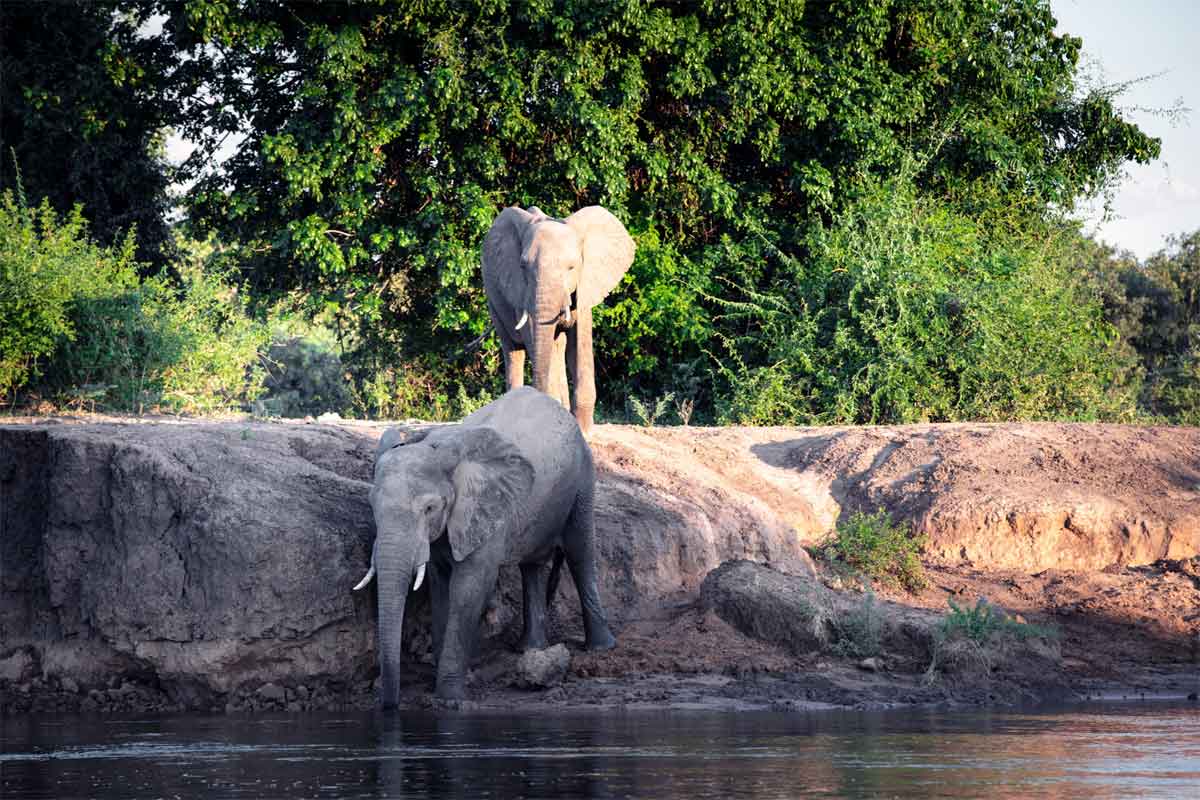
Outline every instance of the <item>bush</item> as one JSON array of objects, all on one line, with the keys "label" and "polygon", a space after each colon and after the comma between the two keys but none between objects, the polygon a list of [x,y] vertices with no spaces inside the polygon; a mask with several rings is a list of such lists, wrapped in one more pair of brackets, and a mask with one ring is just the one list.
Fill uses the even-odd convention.
[{"label": "bush", "polygon": [[870,657],[879,655],[883,649],[884,620],[877,607],[875,594],[868,586],[864,593],[862,603],[839,617],[834,618],[833,623],[836,633],[834,652],[843,657],[858,658]]},{"label": "bush", "polygon": [[1058,632],[1053,628],[1029,624],[1009,616],[981,596],[973,607],[963,607],[948,599],[951,611],[940,622],[934,634],[934,642],[931,660],[926,673],[926,680],[933,681],[939,672],[954,671],[978,671],[986,677],[997,664],[1015,656],[1019,650],[1033,656],[1054,660],[1058,658]]},{"label": "bush", "polygon": [[925,543],[924,536],[911,536],[908,525],[895,525],[886,511],[880,510],[871,515],[856,511],[846,522],[838,524],[834,533],[820,548],[821,555],[830,563],[853,571],[872,580],[892,585],[898,585],[911,592],[921,591],[928,584],[919,554]]},{"label": "bush", "polygon": [[[448,361],[440,360],[434,353],[414,358],[398,360],[396,366],[360,366],[350,388],[356,413],[367,418],[399,420],[412,418],[430,421],[453,421],[473,412],[503,394],[503,378],[496,371],[490,380],[474,373],[460,374],[451,369]],[[485,385],[472,394],[466,388],[473,379]]]},{"label": "bush", "polygon": [[725,301],[726,317],[743,320],[745,334],[725,340],[725,353],[717,362],[725,386],[717,405],[721,421],[752,424],[868,424],[966,420],[1129,419],[1136,415],[1137,382],[1129,378],[1129,354],[1116,345],[1116,331],[1104,321],[1098,293],[1072,270],[1070,229],[1012,212],[977,217],[916,194],[910,183],[899,178],[865,193],[828,227],[813,225],[806,237],[804,263],[774,249],[779,271],[769,291],[757,292],[743,287],[740,301]]},{"label": "bush", "polygon": [[0,397],[15,398],[15,392],[40,374],[40,361],[62,344],[78,338],[71,312],[76,301],[129,290],[137,285],[136,265],[133,261],[134,240],[131,234],[120,247],[102,248],[87,239],[87,225],[78,207],[61,220],[46,201],[33,210],[7,190],[0,195]]},{"label": "bush", "polygon": [[268,415],[284,417],[299,417],[327,412],[347,413],[352,401],[344,367],[331,337],[315,335],[297,336],[277,335],[268,350],[265,393],[261,401]]},{"label": "bush", "polygon": [[138,412],[153,408],[200,413],[242,406],[262,390],[258,351],[266,342],[265,327],[250,317],[245,299],[224,275],[209,268],[210,244],[178,242],[187,257],[175,267],[175,277],[139,278],[132,231],[120,247],[102,248],[91,241],[80,208],[60,219],[45,201],[33,210],[7,192],[0,196],[0,364],[0,393],[12,398],[23,387],[60,402]]},{"label": "bush", "polygon": [[206,266],[212,247],[199,243],[179,242],[189,256],[176,267],[177,279],[172,282],[165,276],[119,282],[112,281],[71,302],[70,322],[76,336],[59,340],[38,389],[61,402],[88,400],[93,406],[111,410],[142,412],[151,409],[191,413],[205,413],[244,407],[262,391],[263,370],[258,357],[267,340],[267,327],[249,316],[246,300],[224,275]]}]

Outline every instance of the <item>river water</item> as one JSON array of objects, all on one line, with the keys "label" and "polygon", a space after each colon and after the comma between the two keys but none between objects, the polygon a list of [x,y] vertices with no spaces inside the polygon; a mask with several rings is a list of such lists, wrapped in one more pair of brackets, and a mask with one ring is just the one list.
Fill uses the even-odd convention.
[{"label": "river water", "polygon": [[1192,704],[1082,705],[1050,712],[720,713],[680,711],[515,716],[510,714],[320,714],[261,716],[80,717],[46,716],[0,719],[0,798],[386,797],[755,798],[827,797],[1084,798],[1146,797],[1200,798],[1200,707]]}]

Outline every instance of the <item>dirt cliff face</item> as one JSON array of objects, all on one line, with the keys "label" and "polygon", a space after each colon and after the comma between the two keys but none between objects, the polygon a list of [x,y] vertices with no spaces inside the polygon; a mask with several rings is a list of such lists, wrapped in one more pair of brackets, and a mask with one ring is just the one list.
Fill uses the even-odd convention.
[{"label": "dirt cliff face", "polygon": [[[6,708],[301,707],[371,702],[375,669],[375,593],[349,591],[367,567],[374,528],[367,499],[374,447],[386,425],[89,420],[0,425],[0,704]],[[1087,425],[952,425],[846,429],[717,429],[598,426],[592,444],[598,466],[597,521],[601,595],[625,643],[609,658],[579,658],[575,673],[606,675],[672,652],[670,662],[700,671],[730,667],[706,657],[717,652],[740,664],[745,653],[758,653],[763,663],[792,664],[713,620],[701,637],[671,610],[692,608],[708,571],[733,558],[768,564],[781,573],[812,577],[815,569],[803,546],[817,542],[844,513],[883,506],[929,534],[929,558],[948,569],[1095,570],[1189,557],[1200,551],[1200,430]],[[484,626],[493,643],[478,671],[485,683],[499,676],[518,633],[520,579],[514,567],[505,571]],[[410,692],[426,693],[429,676],[424,596],[409,605]],[[556,610],[558,636],[580,638],[574,589],[566,579]],[[711,654],[688,654],[692,642],[706,642]]]},{"label": "dirt cliff face", "polygon": [[[162,422],[0,426],[0,681],[12,686],[38,677],[102,688],[131,676],[161,689],[171,704],[205,707],[268,682],[332,684],[336,693],[370,695],[375,668],[374,590],[356,594],[349,591],[366,570],[375,529],[367,498],[375,444],[386,426]],[[597,514],[602,596],[616,622],[656,605],[666,596],[695,590],[709,569],[728,558],[751,557],[790,570],[810,570],[808,557],[789,528],[767,512],[713,486],[699,492],[664,486],[657,477],[636,475],[602,459]],[[519,635],[519,579],[515,567],[506,570],[487,618],[486,633],[509,641]],[[569,635],[578,621],[578,603],[568,579],[557,607],[562,631]],[[419,662],[430,639],[422,626],[427,603],[413,603],[411,650]]]},{"label": "dirt cliff face", "polygon": [[593,446],[611,464],[625,464],[637,474],[653,473],[680,486],[717,486],[790,526],[805,544],[817,543],[844,514],[884,508],[929,536],[926,558],[946,565],[973,564],[987,568],[1095,570],[1192,556],[1200,551],[1200,429],[1087,424],[1015,423],[923,425],[846,428],[727,428],[715,429],[602,427]]}]

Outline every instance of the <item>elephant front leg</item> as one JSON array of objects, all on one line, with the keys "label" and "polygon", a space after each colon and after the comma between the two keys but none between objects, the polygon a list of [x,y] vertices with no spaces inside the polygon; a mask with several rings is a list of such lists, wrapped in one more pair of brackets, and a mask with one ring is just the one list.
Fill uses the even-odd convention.
[{"label": "elephant front leg", "polygon": [[585,436],[590,437],[593,421],[596,393],[592,336],[592,312],[590,308],[579,308],[577,314],[576,323],[568,332],[567,354],[568,365],[574,385],[574,394],[571,408]]},{"label": "elephant front leg", "polygon": [[503,351],[505,360],[506,378],[506,389],[510,390],[523,386],[524,382],[525,351],[511,346],[506,346]]},{"label": "elephant front leg", "polygon": [[547,645],[545,630],[546,606],[546,590],[547,576],[543,564],[539,563],[526,564],[522,563],[520,567],[523,585],[523,613],[524,633],[519,645],[520,651],[545,649]]},{"label": "elephant front leg", "polygon": [[442,700],[465,700],[467,679],[484,607],[498,574],[499,563],[503,555],[504,536],[492,538],[465,560],[456,564],[450,576],[445,630],[437,670],[436,696]]}]

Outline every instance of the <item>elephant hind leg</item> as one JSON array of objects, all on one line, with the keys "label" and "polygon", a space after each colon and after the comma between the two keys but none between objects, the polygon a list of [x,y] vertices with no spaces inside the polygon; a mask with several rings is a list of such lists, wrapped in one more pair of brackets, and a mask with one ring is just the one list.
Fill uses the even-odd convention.
[{"label": "elephant hind leg", "polygon": [[524,633],[518,648],[523,651],[533,649],[544,649],[547,644],[546,631],[546,572],[542,563],[521,563],[520,567],[523,585],[523,611]]},{"label": "elephant hind leg", "polygon": [[590,493],[578,498],[566,524],[563,535],[563,551],[581,602],[585,634],[585,645],[588,650],[608,650],[615,646],[616,641],[611,631],[598,593],[594,533],[593,500]]}]

